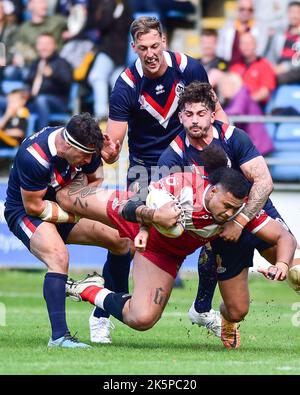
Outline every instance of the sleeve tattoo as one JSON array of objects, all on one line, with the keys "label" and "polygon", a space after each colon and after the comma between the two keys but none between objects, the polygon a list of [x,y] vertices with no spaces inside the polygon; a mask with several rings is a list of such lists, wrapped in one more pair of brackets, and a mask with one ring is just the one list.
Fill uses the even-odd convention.
[{"label": "sleeve tattoo", "polygon": [[250,220],[254,218],[257,213],[262,209],[268,198],[273,188],[272,180],[268,173],[264,172],[259,164],[251,165],[244,173],[247,178],[254,182],[250,190],[248,201],[245,207],[242,212],[247,216]]}]

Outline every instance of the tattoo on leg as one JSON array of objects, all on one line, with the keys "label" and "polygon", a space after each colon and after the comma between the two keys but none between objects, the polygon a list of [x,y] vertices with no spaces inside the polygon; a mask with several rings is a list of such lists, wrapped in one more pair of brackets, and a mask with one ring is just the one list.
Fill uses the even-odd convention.
[{"label": "tattoo on leg", "polygon": [[155,294],[153,302],[158,305],[163,305],[165,300],[165,297],[162,295],[164,291],[162,288],[156,288]]}]

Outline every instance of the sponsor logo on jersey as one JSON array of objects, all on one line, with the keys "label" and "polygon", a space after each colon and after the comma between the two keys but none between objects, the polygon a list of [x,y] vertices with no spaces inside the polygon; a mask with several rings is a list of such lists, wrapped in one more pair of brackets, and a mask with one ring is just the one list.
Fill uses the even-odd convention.
[{"label": "sponsor logo on jersey", "polygon": [[164,87],[164,86],[160,84],[158,85],[157,85],[155,89],[156,93],[156,95],[159,95],[165,92]]}]

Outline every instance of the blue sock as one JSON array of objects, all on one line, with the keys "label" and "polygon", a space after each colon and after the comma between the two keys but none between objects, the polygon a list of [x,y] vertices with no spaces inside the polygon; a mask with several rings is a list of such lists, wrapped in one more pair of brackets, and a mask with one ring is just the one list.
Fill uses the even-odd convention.
[{"label": "blue sock", "polygon": [[123,317],[122,313],[124,306],[127,301],[127,300],[131,298],[131,296],[126,293],[110,293],[105,297],[103,305],[106,311],[109,311],[111,315],[118,319],[119,321],[123,322]]},{"label": "blue sock", "polygon": [[199,313],[208,312],[212,307],[212,301],[217,282],[216,271],[216,260],[215,255],[210,248],[205,247],[201,250],[198,262],[198,269],[199,281],[197,295],[195,301],[195,310]]},{"label": "blue sock", "polygon": [[[128,280],[131,260],[132,260],[130,252],[120,256],[115,255],[108,251],[107,259],[104,265],[102,274],[105,280],[105,287],[114,292],[121,293],[128,293]],[[110,314],[98,307],[94,311],[94,317],[101,318],[99,317],[104,317],[108,318]]]},{"label": "blue sock", "polygon": [[56,273],[46,273],[44,280],[43,291],[44,298],[46,302],[50,321],[52,330],[52,340],[55,340],[65,335],[68,330],[68,327],[66,321],[66,310],[65,312],[66,296],[65,287],[67,279],[67,275]]}]

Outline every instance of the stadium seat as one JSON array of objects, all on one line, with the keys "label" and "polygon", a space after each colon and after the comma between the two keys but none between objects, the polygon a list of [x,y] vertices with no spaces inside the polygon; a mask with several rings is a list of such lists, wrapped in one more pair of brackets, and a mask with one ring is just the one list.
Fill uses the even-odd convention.
[{"label": "stadium seat", "polygon": [[295,84],[291,85],[283,85],[277,88],[272,97],[271,102],[267,107],[269,113],[277,109],[288,108],[292,108],[296,110],[300,115],[300,84]]},{"label": "stadium seat", "polygon": [[75,82],[73,82],[70,89],[68,105],[68,111],[66,112],[56,112],[51,114],[49,118],[49,122],[54,123],[54,122],[58,122],[60,124],[66,124],[69,120],[71,116],[79,112],[79,83]]},{"label": "stadium seat", "polygon": [[6,95],[13,91],[14,90],[20,89],[24,89],[25,87],[25,85],[23,81],[17,80],[3,80],[1,84],[1,88],[3,93]]},{"label": "stadium seat", "polygon": [[278,182],[300,182],[300,163],[290,164],[284,164],[285,160],[288,163],[294,160],[298,162],[300,158],[299,151],[294,151],[275,151],[269,158],[274,160],[275,159],[279,160],[278,164],[269,165],[269,167],[273,180]]},{"label": "stadium seat", "polygon": [[[29,118],[28,119],[28,124],[27,128],[26,135],[25,137],[29,137],[31,135],[35,132],[35,126],[37,118],[38,117],[34,114],[30,114]],[[18,147],[14,148],[0,148],[0,158],[14,158],[18,150]]]}]

